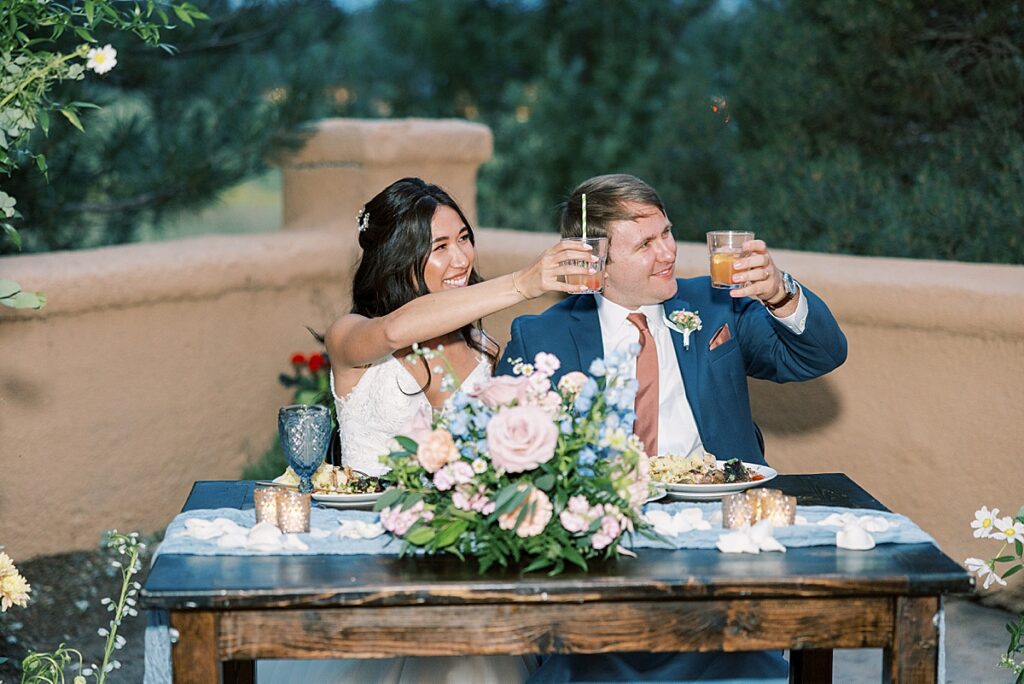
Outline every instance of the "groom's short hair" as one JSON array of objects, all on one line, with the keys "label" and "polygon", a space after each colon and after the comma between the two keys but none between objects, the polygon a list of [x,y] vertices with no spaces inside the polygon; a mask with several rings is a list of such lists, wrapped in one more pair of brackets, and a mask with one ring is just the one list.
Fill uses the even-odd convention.
[{"label": "groom's short hair", "polygon": [[608,228],[612,221],[633,220],[643,215],[626,207],[629,202],[658,208],[662,213],[667,213],[657,192],[643,180],[629,174],[607,174],[588,179],[575,188],[562,206],[560,221],[560,230],[562,238],[577,238],[582,236],[582,196],[586,193],[587,205],[587,235],[597,237],[608,237]]}]

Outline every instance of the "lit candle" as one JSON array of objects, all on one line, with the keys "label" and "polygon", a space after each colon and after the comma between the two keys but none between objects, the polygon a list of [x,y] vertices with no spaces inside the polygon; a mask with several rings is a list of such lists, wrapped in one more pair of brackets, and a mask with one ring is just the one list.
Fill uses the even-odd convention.
[{"label": "lit candle", "polygon": [[310,493],[302,493],[296,490],[283,490],[278,493],[277,502],[277,510],[278,524],[282,532],[289,533],[309,532],[311,497]]},{"label": "lit candle", "polygon": [[268,522],[276,526],[278,525],[278,515],[277,510],[279,489],[275,487],[256,487],[254,491],[254,504],[257,523]]}]

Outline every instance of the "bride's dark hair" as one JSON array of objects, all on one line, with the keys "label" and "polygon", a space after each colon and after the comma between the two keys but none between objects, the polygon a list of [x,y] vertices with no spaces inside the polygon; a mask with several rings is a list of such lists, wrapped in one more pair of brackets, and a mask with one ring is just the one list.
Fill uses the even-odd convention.
[{"label": "bride's dark hair", "polygon": [[[395,181],[369,201],[360,213],[358,240],[363,253],[353,279],[352,294],[352,312],[370,318],[386,315],[418,297],[429,293],[424,276],[424,268],[430,253],[433,241],[431,222],[437,207],[443,205],[455,211],[468,229],[470,242],[475,245],[475,237],[472,226],[456,202],[441,188],[413,176]],[[461,335],[470,347],[488,356],[494,366],[498,355],[485,346],[487,338],[478,320],[461,328]],[[483,281],[474,266],[467,282],[471,285]],[[480,333],[476,339],[473,334],[474,327]]]}]

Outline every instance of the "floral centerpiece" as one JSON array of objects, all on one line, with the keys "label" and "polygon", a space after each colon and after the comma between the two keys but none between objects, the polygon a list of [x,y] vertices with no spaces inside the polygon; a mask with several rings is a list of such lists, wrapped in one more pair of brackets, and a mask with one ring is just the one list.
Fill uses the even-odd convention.
[{"label": "floral centerpiece", "polygon": [[[525,571],[549,569],[552,575],[563,571],[567,562],[586,570],[588,559],[632,553],[621,545],[627,533],[653,534],[639,512],[648,494],[648,464],[641,442],[632,434],[633,406],[637,385],[632,375],[632,356],[610,356],[592,363],[589,376],[580,372],[567,373],[554,387],[551,378],[561,365],[556,356],[541,352],[532,363],[514,362],[514,376],[496,377],[454,392],[441,412],[421,416],[408,435],[396,438],[399,448],[384,458],[395,485],[376,502],[383,527],[404,541],[403,552],[418,549],[476,558],[482,573],[495,564],[507,566],[512,562],[526,562]],[[433,359],[437,352],[415,348],[415,353]]]}]

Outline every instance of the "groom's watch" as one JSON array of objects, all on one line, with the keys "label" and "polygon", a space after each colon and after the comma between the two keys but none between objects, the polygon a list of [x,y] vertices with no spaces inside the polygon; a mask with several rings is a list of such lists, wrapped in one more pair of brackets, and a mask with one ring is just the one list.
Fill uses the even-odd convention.
[{"label": "groom's watch", "polygon": [[782,299],[774,303],[766,301],[762,302],[768,310],[773,312],[787,304],[797,296],[798,292],[798,288],[796,283],[788,272],[782,272],[782,282],[784,295]]}]

